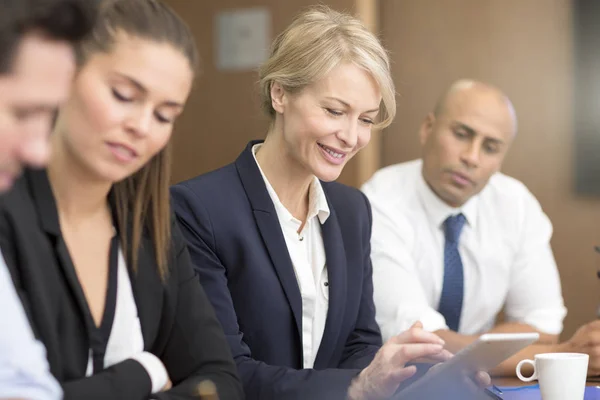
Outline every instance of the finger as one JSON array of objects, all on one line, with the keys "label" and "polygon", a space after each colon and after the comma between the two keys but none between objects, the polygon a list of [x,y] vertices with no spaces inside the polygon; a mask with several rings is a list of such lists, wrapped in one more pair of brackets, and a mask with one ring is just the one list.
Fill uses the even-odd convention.
[{"label": "finger", "polygon": [[491,378],[488,373],[481,371],[476,372],[478,373],[472,374],[468,374],[468,373],[464,375],[464,381],[466,382],[467,386],[473,389],[479,389],[487,387],[491,385]]},{"label": "finger", "polygon": [[491,385],[491,378],[489,374],[483,371],[479,371],[475,374],[474,378],[475,382],[479,387],[483,388]]},{"label": "finger", "polygon": [[600,345],[600,329],[584,329],[577,332],[573,337],[577,346],[585,348],[586,347],[594,347]]},{"label": "finger", "polygon": [[600,331],[594,331],[589,333],[587,338],[588,340],[588,345],[592,346],[596,346],[600,345]]},{"label": "finger", "polygon": [[444,348],[440,354],[436,356],[438,358],[443,360],[441,361],[446,361],[453,357],[454,355],[453,353],[445,349]]},{"label": "finger", "polygon": [[410,361],[421,358],[432,357],[442,352],[443,348],[440,344],[421,343],[416,344],[410,344],[396,345],[395,354],[391,358],[392,365],[399,366],[403,366]]},{"label": "finger", "polygon": [[411,377],[417,372],[417,368],[414,366],[409,366],[393,370],[387,374],[382,380],[380,379],[376,386],[372,386],[372,389],[376,389],[379,394],[372,398],[388,398],[394,394],[397,391],[400,384]]},{"label": "finger", "polygon": [[453,354],[447,350],[443,349],[440,353],[424,358],[420,358],[412,361],[416,363],[436,364],[442,362],[448,361],[449,359],[453,357]]},{"label": "finger", "polygon": [[413,376],[417,371],[417,370],[416,366],[412,365],[410,366],[401,368],[394,372],[390,374],[391,380],[399,385],[399,384]]},{"label": "finger", "polygon": [[421,321],[416,321],[409,329],[415,328],[419,329],[423,329],[423,325]]},{"label": "finger", "polygon": [[444,349],[439,353],[425,358],[421,358],[414,360],[413,361],[413,362],[418,363],[423,363],[436,364],[442,362],[448,361],[449,359],[453,357],[453,354],[448,351]]},{"label": "finger", "polygon": [[600,320],[595,320],[585,325],[583,325],[589,329],[596,330],[600,330]]},{"label": "finger", "polygon": [[431,332],[426,331],[420,328],[412,327],[410,329],[397,335],[393,337],[388,341],[398,344],[411,343],[430,343],[439,344],[443,346],[445,343],[440,337],[435,334]]},{"label": "finger", "polygon": [[462,376],[462,380],[465,384],[465,388],[469,388],[470,390],[474,390],[476,391],[481,388],[490,385],[481,386],[479,381],[478,381],[476,376],[477,374],[466,373],[466,370],[465,372]]}]

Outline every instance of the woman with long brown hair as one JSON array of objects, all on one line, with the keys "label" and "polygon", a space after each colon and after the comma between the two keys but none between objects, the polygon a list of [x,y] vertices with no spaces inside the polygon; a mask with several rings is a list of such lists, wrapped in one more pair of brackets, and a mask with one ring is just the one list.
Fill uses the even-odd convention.
[{"label": "woman with long brown hair", "polygon": [[214,381],[221,399],[243,398],[241,386],[222,330],[192,268],[184,241],[171,216],[169,197],[170,140],[175,120],[182,111],[191,89],[198,62],[197,51],[189,30],[174,12],[158,0],[111,0],[102,4],[94,32],[77,47],[78,67],[70,97],[59,110],[51,139],[53,151],[47,170],[27,171],[6,200],[2,214],[2,248],[35,330],[46,346],[52,372],[62,384],[66,399],[167,399],[196,398],[198,384],[204,380]]}]

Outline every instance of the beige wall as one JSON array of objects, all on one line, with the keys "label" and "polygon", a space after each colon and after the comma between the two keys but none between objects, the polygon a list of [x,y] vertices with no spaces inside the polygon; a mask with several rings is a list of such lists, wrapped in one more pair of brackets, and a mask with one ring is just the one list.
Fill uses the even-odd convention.
[{"label": "beige wall", "polygon": [[596,306],[600,300],[599,283],[595,276],[596,267],[600,267],[600,256],[593,254],[593,244],[600,244],[600,199],[579,198],[573,191],[573,142],[572,109],[573,86],[572,65],[571,5],[569,0],[381,0],[381,26],[386,43],[394,58],[394,76],[399,96],[397,121],[383,134],[382,161],[386,165],[419,157],[417,130],[422,119],[432,106],[440,92],[455,79],[466,77],[492,82],[504,89],[514,102],[519,118],[519,135],[505,162],[504,172],[523,181],[537,197],[554,224],[555,231],[552,243],[562,279],[565,298],[569,309],[564,335],[570,335],[579,324],[594,318]]}]

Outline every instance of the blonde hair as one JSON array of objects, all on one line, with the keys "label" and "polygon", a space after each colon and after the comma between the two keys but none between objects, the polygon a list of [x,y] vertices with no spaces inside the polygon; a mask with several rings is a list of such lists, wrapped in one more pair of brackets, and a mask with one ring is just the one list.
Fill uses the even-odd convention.
[{"label": "blonde hair", "polygon": [[353,63],[367,71],[377,82],[382,95],[383,110],[380,114],[380,122],[374,127],[384,128],[390,125],[396,114],[395,90],[390,71],[390,64],[388,54],[376,36],[372,33],[356,17],[335,11],[325,6],[318,6],[311,8],[297,16],[288,28],[279,35],[272,44],[270,57],[259,69],[261,103],[264,109],[271,118],[275,118],[275,111],[272,107],[271,94],[271,86],[276,82],[280,84],[284,90],[290,93],[296,93],[322,78],[339,65],[346,63]]}]

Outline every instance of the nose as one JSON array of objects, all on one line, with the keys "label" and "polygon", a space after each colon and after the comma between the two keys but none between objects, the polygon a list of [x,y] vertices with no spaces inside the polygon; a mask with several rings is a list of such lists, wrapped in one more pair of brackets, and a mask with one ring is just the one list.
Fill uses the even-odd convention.
[{"label": "nose", "polygon": [[145,136],[149,134],[153,116],[153,110],[149,107],[139,107],[141,108],[134,113],[127,119],[126,124],[128,130],[138,136]]},{"label": "nose", "polygon": [[336,137],[341,141],[342,141],[347,148],[353,148],[357,145],[358,139],[358,131],[359,127],[358,125],[358,121],[350,119],[347,124],[338,131]]},{"label": "nose", "polygon": [[42,167],[46,165],[48,161],[50,154],[50,144],[48,139],[44,136],[35,140],[29,141],[28,143],[24,143],[21,147],[21,161],[25,164],[35,167]]},{"label": "nose", "polygon": [[475,140],[473,140],[466,146],[461,155],[461,158],[464,164],[465,164],[470,168],[474,168],[478,166],[480,161],[480,147],[479,143]]},{"label": "nose", "polygon": [[23,164],[35,167],[42,167],[47,164],[50,154],[50,147],[51,147],[48,135],[50,131],[50,120],[45,118],[36,123],[28,132],[21,132],[20,143],[19,141],[18,149],[19,161]]}]

